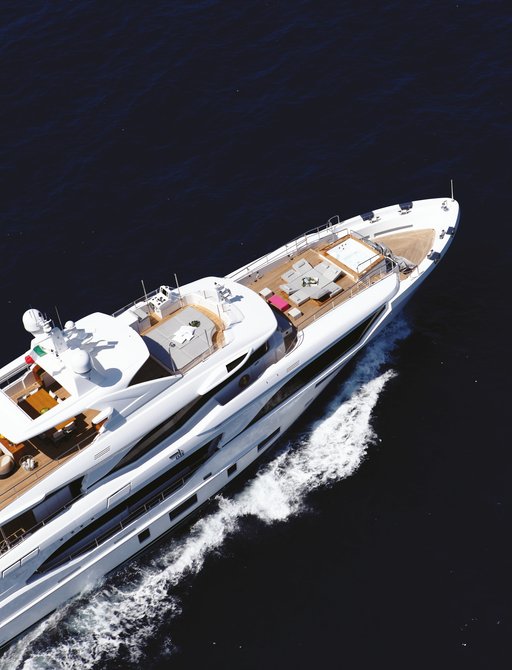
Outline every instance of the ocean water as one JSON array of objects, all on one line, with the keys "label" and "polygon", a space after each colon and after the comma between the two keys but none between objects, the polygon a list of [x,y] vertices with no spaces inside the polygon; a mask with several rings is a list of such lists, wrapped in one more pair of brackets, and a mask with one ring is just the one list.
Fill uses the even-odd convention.
[{"label": "ocean water", "polygon": [[89,668],[262,668],[326,666],[369,668],[379,663],[401,668],[509,668],[511,661],[510,441],[507,420],[510,376],[508,319],[511,252],[508,243],[510,196],[512,16],[507,3],[495,1],[439,2],[156,2],[3,2],[0,23],[0,185],[2,354],[5,363],[27,346],[21,315],[31,305],[65,322],[95,310],[110,313],[158,284],[189,281],[203,274],[223,275],[338,213],[342,218],[397,202],[450,195],[451,178],[461,207],[461,226],[446,257],[396,322],[350,365],[256,469],[212,503],[199,520],[64,607],[1,654],[0,667],[8,669]]}]

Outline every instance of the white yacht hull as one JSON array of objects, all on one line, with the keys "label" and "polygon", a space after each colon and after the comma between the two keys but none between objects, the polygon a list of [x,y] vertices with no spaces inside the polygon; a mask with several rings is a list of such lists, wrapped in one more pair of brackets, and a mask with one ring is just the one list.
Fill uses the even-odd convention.
[{"label": "white yacht hull", "polygon": [[[268,450],[296,421],[357,352],[360,347],[340,363],[336,363],[258,422],[243,432],[229,448],[235,455],[232,461],[205,482],[198,483],[205,471],[211,469],[212,462],[205,464],[177,496],[172,496],[139,518],[131,529],[121,531],[99,548],[88,555],[65,564],[43,576],[35,583],[24,587],[9,598],[11,607],[4,606],[4,622],[0,634],[0,645],[4,644],[51,613],[69,599],[97,585],[100,579],[130,559],[142,549],[137,535],[144,529],[149,529],[152,543],[168,533],[234,480],[226,474],[229,466],[236,462],[238,476]],[[195,494],[198,499],[197,504],[187,510],[185,514],[173,524],[169,520],[169,513],[177,504],[177,499],[186,499]],[[391,305],[390,310],[372,336],[372,340],[396,313]],[[258,444],[277,428],[281,431],[266,444],[264,450],[258,452]],[[396,308],[401,308],[412,292],[404,296]]]},{"label": "white yacht hull", "polygon": [[[0,615],[0,646],[5,645],[75,596],[97,585],[100,579],[174,529],[249,467],[281,437],[361,348],[377,335],[405,304],[436,265],[432,262],[427,268],[412,273],[380,301],[382,308],[380,315],[357,345],[332,363],[291,396],[260,419],[250,424],[256,414],[255,405],[263,396],[268,397],[273,393],[272,377],[259,380],[252,385],[250,401],[233,412],[238,415],[241,427],[239,432],[216,454],[202,465],[181,488],[150,508],[147,512],[94,549],[43,574],[34,574],[29,583],[13,588],[4,595]],[[301,355],[299,346],[283,358],[282,369],[293,370]],[[182,512],[171,520],[169,514],[188,501]],[[140,533],[149,532],[148,539],[141,542]],[[275,382],[284,378],[283,374],[274,377]],[[236,464],[236,472],[231,474],[230,468]],[[450,240],[443,247],[444,254]]]}]

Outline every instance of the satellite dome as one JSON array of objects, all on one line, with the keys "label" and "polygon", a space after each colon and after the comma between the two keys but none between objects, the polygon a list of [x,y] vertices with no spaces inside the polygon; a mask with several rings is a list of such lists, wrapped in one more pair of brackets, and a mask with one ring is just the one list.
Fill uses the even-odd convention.
[{"label": "satellite dome", "polygon": [[75,349],[71,351],[71,367],[75,373],[81,375],[85,375],[90,372],[92,365],[90,356],[88,352],[82,349]]},{"label": "satellite dome", "polygon": [[44,332],[45,319],[40,311],[33,308],[28,310],[24,313],[22,318],[23,324],[26,330],[31,333],[35,335]]}]

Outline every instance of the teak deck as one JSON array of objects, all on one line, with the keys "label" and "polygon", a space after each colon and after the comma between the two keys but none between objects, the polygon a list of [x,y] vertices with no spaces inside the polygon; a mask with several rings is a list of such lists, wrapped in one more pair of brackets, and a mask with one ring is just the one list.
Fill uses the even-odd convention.
[{"label": "teak deck", "polygon": [[[72,433],[63,436],[59,441],[55,442],[49,437],[36,436],[17,445],[13,445],[3,438],[4,445],[13,455],[16,463],[15,469],[4,478],[0,480],[0,510],[12,502],[22,493],[26,491],[56,468],[73,456],[82,448],[90,444],[98,432],[92,423],[92,419],[99,413],[95,410],[87,410],[75,418],[75,428]],[[35,469],[27,472],[20,464],[21,459],[26,456],[32,456],[36,463]]]},{"label": "teak deck", "polygon": [[[242,280],[242,282],[258,293],[263,289],[267,288],[290,304],[290,308],[286,312],[295,307],[294,303],[286,293],[280,289],[280,285],[285,283],[281,276],[289,270],[293,268],[293,264],[304,258],[313,266],[327,259],[331,264],[336,265],[346,273],[334,282],[344,291],[324,301],[311,299],[296,308],[302,313],[298,318],[290,318],[295,326],[300,329],[313,319],[320,316],[342,302],[350,298],[354,294],[351,290],[358,282],[358,278],[351,278],[353,273],[340,262],[331,256],[326,254],[332,246],[339,244],[341,240],[331,240],[320,244],[316,243],[306,250],[297,254]],[[405,257],[414,264],[418,265],[431,249],[434,238],[434,229],[419,230],[379,236],[376,241],[385,245],[396,255]],[[385,258],[380,255],[362,275],[361,279],[371,275],[371,271]],[[369,281],[379,281],[378,276]]]}]

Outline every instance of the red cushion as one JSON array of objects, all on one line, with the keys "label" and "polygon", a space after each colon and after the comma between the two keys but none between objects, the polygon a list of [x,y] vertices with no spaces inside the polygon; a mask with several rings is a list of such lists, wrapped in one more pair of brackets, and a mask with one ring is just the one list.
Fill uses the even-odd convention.
[{"label": "red cushion", "polygon": [[268,302],[273,304],[275,306],[282,311],[286,310],[290,307],[289,303],[279,296],[274,294],[274,295],[269,298]]}]

